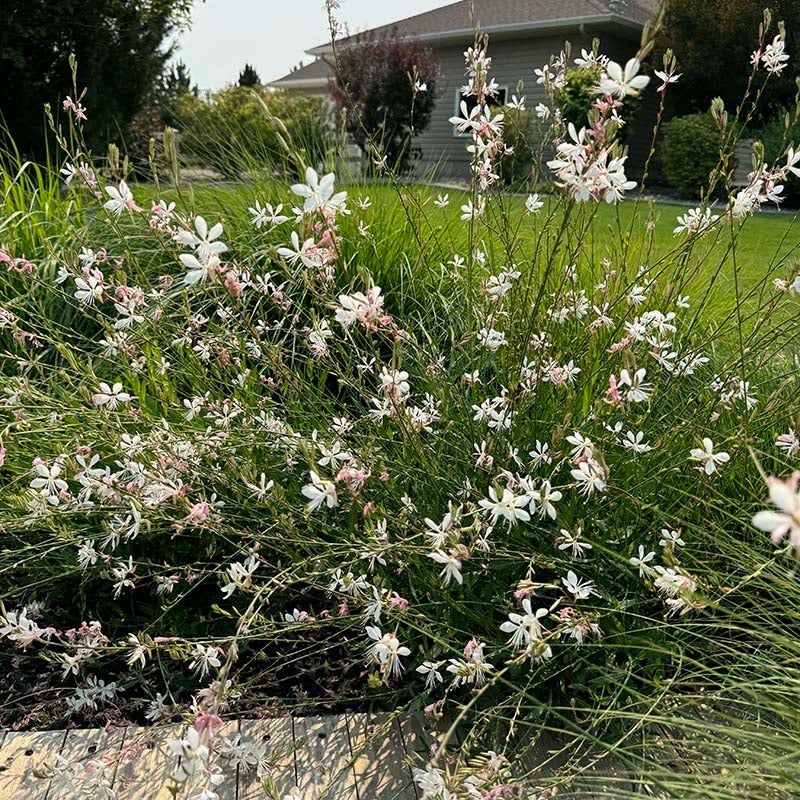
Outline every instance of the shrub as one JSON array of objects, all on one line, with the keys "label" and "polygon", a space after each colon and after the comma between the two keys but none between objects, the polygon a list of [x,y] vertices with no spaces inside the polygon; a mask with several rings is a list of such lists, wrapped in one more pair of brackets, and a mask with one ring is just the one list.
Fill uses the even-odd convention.
[{"label": "shrub", "polygon": [[396,170],[410,169],[413,152],[413,138],[423,132],[429,124],[435,101],[437,67],[430,48],[393,30],[380,33],[369,32],[350,38],[337,50],[336,75],[332,90],[340,108],[346,108],[348,132],[372,161],[380,157]]},{"label": "shrub", "polygon": [[500,172],[503,182],[507,186],[517,186],[531,180],[532,170],[537,155],[535,151],[534,112],[528,109],[519,109],[506,106],[503,110],[504,120],[505,141],[514,151],[500,163]]},{"label": "shrub", "polygon": [[233,86],[211,94],[203,99],[187,94],[179,98],[176,113],[183,151],[204,166],[214,167],[227,177],[239,177],[244,171],[277,170],[290,175],[296,168],[290,161],[288,151],[282,142],[288,138],[292,140],[306,162],[317,164],[324,158],[327,147],[329,132],[320,101],[305,96],[271,91],[261,86],[251,87]]},{"label": "shrub", "polygon": [[660,159],[662,172],[670,187],[678,191],[680,195],[688,197],[699,197],[709,182],[709,175],[719,162],[721,138],[719,130],[708,113],[674,118],[665,124]]},{"label": "shrub", "polygon": [[[590,114],[598,97],[597,88],[602,71],[601,65],[588,68],[566,70],[564,84],[555,94],[556,104],[563,118],[578,128],[590,126]],[[627,123],[619,132],[620,141],[624,141],[631,128],[642,98],[638,95],[627,95],[623,101],[619,114]]]}]

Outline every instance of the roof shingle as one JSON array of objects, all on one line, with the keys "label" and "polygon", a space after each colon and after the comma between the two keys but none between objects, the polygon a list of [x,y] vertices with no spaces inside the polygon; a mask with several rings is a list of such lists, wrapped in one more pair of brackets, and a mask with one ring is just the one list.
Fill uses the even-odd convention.
[{"label": "roof shingle", "polygon": [[[538,24],[555,23],[603,17],[615,17],[621,22],[641,26],[655,15],[658,0],[474,0],[475,22],[482,30],[490,32],[502,29],[522,28]],[[423,39],[473,30],[469,0],[459,1],[392,23],[375,28],[371,32],[382,33],[396,28],[399,33]],[[307,51],[314,53],[325,52],[331,45],[324,44]]]},{"label": "roof shingle", "polygon": [[308,64],[293,70],[289,73],[270,83],[270,85],[275,86],[286,83],[295,83],[299,81],[318,81],[322,83],[332,77],[334,73],[332,67],[324,58],[318,58]]}]

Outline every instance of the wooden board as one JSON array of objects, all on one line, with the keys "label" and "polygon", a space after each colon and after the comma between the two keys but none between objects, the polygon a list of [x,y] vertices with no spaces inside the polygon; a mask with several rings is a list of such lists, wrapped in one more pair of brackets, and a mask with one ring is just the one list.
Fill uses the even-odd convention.
[{"label": "wooden board", "polygon": [[39,777],[34,773],[46,771],[54,765],[56,757],[61,751],[66,735],[64,730],[35,733],[9,732],[5,735],[0,753],[0,800],[45,800],[51,780]]},{"label": "wooden board", "polygon": [[344,715],[317,717],[298,717],[293,720],[296,750],[295,757],[297,780],[300,796],[305,800],[358,800],[346,719]]},{"label": "wooden board", "polygon": [[75,770],[76,778],[74,782],[64,778],[54,777],[47,795],[47,800],[73,800],[76,796],[76,786],[81,786],[82,775],[80,766],[90,761],[102,765],[100,769],[91,768],[87,777],[93,781],[107,781],[109,788],[113,787],[121,748],[124,738],[124,729],[115,729],[109,732],[102,729],[75,729],[68,732],[60,755],[68,762],[79,767]]},{"label": "wooden board", "polygon": [[[399,723],[405,749],[415,766],[423,766],[428,763],[444,742],[450,724],[443,720],[439,721],[427,718],[421,713],[401,715]],[[456,728],[446,745],[447,751],[453,755],[457,752],[462,741],[461,732]]]},{"label": "wooden board", "polygon": [[126,728],[115,785],[118,800],[174,800],[170,788],[174,783],[171,778],[179,760],[168,745],[170,740],[181,738],[187,726],[175,724],[150,728]]},{"label": "wooden board", "polygon": [[265,782],[270,787],[275,797],[282,798],[293,790],[296,784],[293,731],[292,718],[286,717],[263,720],[240,720],[239,733],[243,740],[250,739],[258,746],[266,746],[266,774],[260,777],[255,769],[247,770],[239,768],[239,789],[238,800],[260,800],[269,796],[264,789]]},{"label": "wooden board", "polygon": [[359,800],[417,800],[411,769],[406,762],[406,753],[398,722],[387,714],[348,714],[348,727],[354,760],[354,772]]}]

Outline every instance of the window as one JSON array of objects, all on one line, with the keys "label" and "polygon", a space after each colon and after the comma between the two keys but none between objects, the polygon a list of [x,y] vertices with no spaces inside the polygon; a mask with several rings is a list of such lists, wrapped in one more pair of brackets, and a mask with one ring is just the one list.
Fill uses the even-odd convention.
[{"label": "window", "polygon": [[[462,117],[461,106],[463,100],[466,104],[468,114],[477,104],[477,99],[474,95],[466,96],[462,95],[460,88],[455,91],[455,116]],[[499,86],[495,96],[488,98],[487,104],[491,107],[506,105],[507,95],[507,86]],[[454,136],[463,136],[467,134],[458,132],[454,126]]]}]

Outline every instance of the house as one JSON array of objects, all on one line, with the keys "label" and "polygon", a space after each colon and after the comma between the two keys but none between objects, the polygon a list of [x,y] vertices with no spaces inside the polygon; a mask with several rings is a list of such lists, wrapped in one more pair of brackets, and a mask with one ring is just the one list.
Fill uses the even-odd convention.
[{"label": "house", "polygon": [[[528,108],[545,99],[543,89],[536,81],[533,71],[547,63],[551,55],[560,52],[566,39],[570,41],[575,55],[583,48],[591,49],[593,38],[599,39],[601,52],[623,63],[637,51],[644,25],[655,15],[658,0],[472,0],[462,0],[372,30],[377,33],[396,29],[399,34],[414,37],[432,47],[439,66],[439,76],[436,86],[437,101],[429,127],[414,141],[422,149],[422,167],[435,167],[437,177],[464,180],[468,171],[468,158],[463,139],[447,120],[459,111],[462,86],[465,82],[463,52],[475,37],[470,7],[474,8],[475,21],[483,33],[488,33],[493,76],[500,86],[500,103],[517,93],[518,83],[523,82]],[[321,96],[326,94],[333,75],[333,49],[329,42],[305,51],[316,60],[269,84],[275,88]],[[627,171],[635,176],[640,171],[649,150],[655,93],[649,92],[627,138],[630,151]],[[357,37],[351,36],[340,41],[345,45]]]}]

